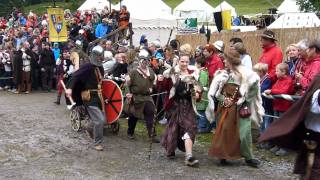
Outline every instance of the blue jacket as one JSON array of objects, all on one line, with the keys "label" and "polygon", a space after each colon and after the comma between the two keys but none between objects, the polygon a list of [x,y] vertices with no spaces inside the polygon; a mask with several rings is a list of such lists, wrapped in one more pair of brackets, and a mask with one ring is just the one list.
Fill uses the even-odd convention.
[{"label": "blue jacket", "polygon": [[60,56],[60,49],[58,48],[52,48],[52,49],[54,56],[56,62],[57,60]]},{"label": "blue jacket", "polygon": [[111,27],[108,25],[106,25],[101,23],[96,27],[95,34],[96,38],[101,38],[103,37],[110,32],[111,32]]},{"label": "blue jacket", "polygon": [[[272,81],[269,76],[268,74],[266,75],[262,78],[261,79],[260,84],[261,92],[262,94],[265,90],[273,88],[272,87]],[[265,110],[266,114],[270,114],[273,113],[273,109],[272,100],[270,99],[268,99],[262,96],[262,104]]]},{"label": "blue jacket", "polygon": [[23,26],[25,26],[27,21],[25,17],[24,18],[23,16],[19,18],[20,24]]}]

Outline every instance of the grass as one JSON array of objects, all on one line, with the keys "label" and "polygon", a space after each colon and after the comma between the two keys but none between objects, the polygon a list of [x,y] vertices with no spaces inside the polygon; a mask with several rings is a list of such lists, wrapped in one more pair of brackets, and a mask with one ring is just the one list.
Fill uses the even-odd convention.
[{"label": "grass", "polygon": [[[277,7],[281,4],[283,0],[225,0],[234,7],[235,7],[237,14],[241,15],[243,14],[262,13],[267,13],[269,8],[273,7],[272,6],[268,1],[269,1]],[[169,6],[173,8],[175,7],[182,2],[184,1],[182,0],[164,0]],[[219,5],[224,0],[204,0],[207,2],[213,7],[215,7]]]},{"label": "grass", "polygon": [[[197,134],[196,137],[196,144],[202,147],[204,147],[204,149],[206,149],[210,146],[212,138],[212,133],[207,133],[205,134]],[[138,139],[148,140],[147,131],[146,126],[144,122],[139,120],[137,123],[135,130],[135,137]],[[128,120],[126,119],[120,119],[120,132],[121,136],[126,136],[126,132],[128,127]],[[165,126],[163,125],[157,124],[156,127],[156,133],[158,137],[163,134],[165,130]]]},{"label": "grass", "polygon": [[[228,4],[229,3],[236,8],[237,13],[240,15],[244,14],[263,13],[267,13],[269,8],[274,7],[270,4],[272,4],[277,7],[280,5],[283,0],[227,0]],[[31,10],[36,13],[40,14],[46,11],[47,6],[52,6],[52,3],[42,3],[40,4],[30,6],[26,6],[24,9],[25,12],[29,12]],[[72,6],[72,4],[70,3],[63,3],[57,2],[57,6],[64,7],[62,8],[74,10],[82,4],[85,0],[78,0],[76,5]],[[162,0],[166,3],[172,8],[176,7],[179,4],[184,0]],[[223,0],[206,0],[211,6],[215,7],[220,4]],[[120,0],[112,0],[112,3],[116,4]]]}]

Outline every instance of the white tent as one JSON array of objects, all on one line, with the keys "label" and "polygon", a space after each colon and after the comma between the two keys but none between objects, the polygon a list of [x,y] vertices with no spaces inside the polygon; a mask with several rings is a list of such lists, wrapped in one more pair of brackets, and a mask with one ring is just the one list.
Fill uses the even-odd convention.
[{"label": "white tent", "polygon": [[235,8],[228,3],[229,2],[224,1],[223,2],[218,5],[218,6],[214,8],[214,12],[218,12],[222,11],[231,10],[231,15],[232,17],[236,17],[237,15]]},{"label": "white tent", "polygon": [[268,29],[273,29],[290,28],[294,28],[313,27],[320,27],[320,20],[316,15],[315,13],[288,13],[281,15],[279,18],[270,25],[269,24]]},{"label": "white tent", "polygon": [[[93,8],[97,9],[98,13],[99,12],[105,8],[103,7],[106,7],[107,6],[109,10],[109,8],[110,4],[108,0],[87,0],[77,9],[80,11],[92,10]],[[111,4],[111,9],[116,9],[115,5]]]},{"label": "white tent", "polygon": [[[149,10],[146,8],[150,8],[159,10],[163,12],[167,12],[167,13],[171,14],[172,9],[165,3],[161,0],[126,0],[122,0],[121,5],[126,5],[128,10],[132,8],[133,7],[139,7],[141,12],[142,11]],[[116,7],[120,7],[120,1],[116,6]]]},{"label": "white tent", "polygon": [[298,13],[302,11],[299,10],[299,6],[297,5],[297,1],[295,0],[284,0],[281,5],[276,9],[279,11],[276,11],[280,14],[287,13]]},{"label": "white tent", "polygon": [[140,36],[144,34],[149,41],[153,41],[159,39],[162,45],[165,44],[169,36],[171,29],[176,26],[176,17],[171,14],[171,8],[164,3],[160,0],[123,0],[121,5],[125,5],[130,13],[130,21],[132,24],[134,33],[133,37],[134,45],[139,45]]},{"label": "white tent", "polygon": [[203,0],[185,0],[179,4],[174,10],[173,14],[178,17],[187,18],[197,18],[197,21],[200,22],[213,22],[213,7]]}]

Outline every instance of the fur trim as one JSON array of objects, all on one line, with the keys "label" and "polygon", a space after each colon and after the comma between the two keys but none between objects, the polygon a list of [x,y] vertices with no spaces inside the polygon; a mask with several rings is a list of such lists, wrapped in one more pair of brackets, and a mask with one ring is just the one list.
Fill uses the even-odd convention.
[{"label": "fur trim", "polygon": [[[237,70],[242,74],[241,81],[239,77],[240,84],[239,91],[241,98],[236,102],[239,107],[244,101],[250,97],[248,97],[250,89],[254,86],[258,89],[257,93],[252,99],[250,105],[250,109],[252,113],[250,119],[255,122],[255,124],[259,127],[262,121],[262,117],[264,114],[264,110],[262,106],[262,99],[260,93],[260,86],[259,88],[260,77],[253,70],[249,69],[242,65],[238,65]],[[234,73],[227,74],[229,73],[225,70],[218,70],[215,74],[214,78],[210,86],[208,94],[209,103],[206,112],[207,118],[211,123],[214,119],[214,109],[217,107],[214,107],[214,102],[213,97],[217,97],[221,94],[223,87],[228,80],[229,76],[233,76],[233,78],[237,79]]]},{"label": "fur trim", "polygon": [[[165,72],[164,70],[163,76],[168,79],[170,78],[173,84],[172,88],[170,89],[169,98],[170,99],[174,97],[176,91],[175,86],[179,78],[181,79],[181,81],[185,82],[188,84],[193,84],[195,89],[198,86],[199,70],[195,68],[193,69],[189,69],[188,67],[188,71],[193,73],[186,75],[181,75],[180,72],[181,72],[179,66],[175,66],[175,67],[168,69]],[[195,97],[192,97],[192,105],[193,109],[196,114],[196,115],[201,116],[197,111],[196,108],[196,101]]]},{"label": "fur trim", "polygon": [[180,78],[181,78],[182,81],[187,82],[191,84],[192,84],[196,83],[191,81],[197,81],[199,77],[199,69],[198,71],[195,67],[194,69],[190,69],[188,68],[189,71],[192,71],[192,74],[188,75],[181,75],[180,73],[180,69],[178,65],[176,66],[171,68],[164,71],[163,76],[168,79],[170,78],[173,84],[173,86],[170,90],[169,97],[170,100],[175,94],[175,84],[177,83],[177,79]]}]

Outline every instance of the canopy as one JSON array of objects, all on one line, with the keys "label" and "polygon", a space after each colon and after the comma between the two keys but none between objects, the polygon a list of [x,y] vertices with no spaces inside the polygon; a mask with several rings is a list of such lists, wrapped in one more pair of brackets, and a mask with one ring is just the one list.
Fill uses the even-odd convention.
[{"label": "canopy", "polygon": [[197,21],[200,22],[213,22],[213,7],[203,0],[185,0],[179,4],[174,10],[173,14],[178,17],[187,18],[197,18]]},{"label": "canopy", "polygon": [[295,0],[284,0],[281,5],[276,9],[279,11],[276,11],[280,14],[287,13],[299,13],[301,12],[298,5],[297,6],[297,1]]},{"label": "canopy", "polygon": [[[176,22],[176,17],[171,14],[171,8],[165,4],[162,0],[123,0],[120,5],[125,5],[130,13],[130,21],[132,24],[134,33],[133,36],[133,42],[135,46],[139,45],[141,35],[146,35],[146,38],[151,42],[159,38],[161,45],[165,45],[169,37],[171,29],[176,26],[177,20]],[[119,4],[116,6],[120,6]]]},{"label": "canopy", "polygon": [[132,23],[133,27],[172,27],[176,25],[176,17],[172,15],[171,14],[171,8],[165,4],[160,0],[123,0],[121,5],[126,5],[127,8],[130,13],[130,20]]},{"label": "canopy", "polygon": [[268,29],[272,29],[289,28],[294,28],[313,27],[320,27],[320,20],[316,15],[315,13],[287,13],[282,15],[270,25],[269,24]]},{"label": "canopy", "polygon": [[[121,5],[126,5],[128,10],[131,11],[133,10],[131,9],[139,9],[140,11],[151,10],[149,9],[155,10],[159,10],[162,12],[166,12],[170,14],[171,14],[172,9],[165,3],[161,0],[122,0]],[[120,2],[115,6],[120,7]]]},{"label": "canopy", "polygon": [[[92,10],[93,8],[97,9],[98,13],[99,12],[105,8],[103,7],[106,7],[107,6],[109,10],[109,8],[110,2],[107,0],[87,0],[77,9],[80,11]],[[116,9],[115,5],[111,4],[111,9]]]},{"label": "canopy", "polygon": [[229,2],[224,1],[223,2],[218,5],[218,6],[214,8],[214,12],[219,12],[229,10],[231,10],[231,15],[232,17],[236,17],[237,16],[235,8],[228,3]]}]

